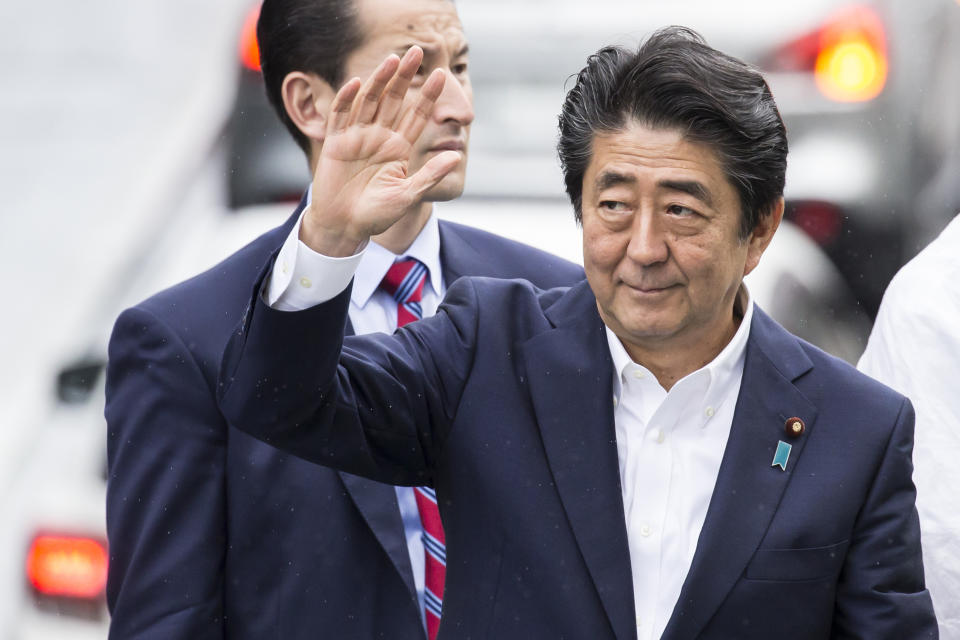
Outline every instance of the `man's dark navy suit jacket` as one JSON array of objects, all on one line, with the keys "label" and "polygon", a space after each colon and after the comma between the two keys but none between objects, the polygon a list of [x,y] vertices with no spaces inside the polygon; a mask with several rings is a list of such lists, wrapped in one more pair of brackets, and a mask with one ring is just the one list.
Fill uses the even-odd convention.
[{"label": "man's dark navy suit jacket", "polygon": [[[205,273],[153,297],[120,315],[111,338],[107,379],[108,463],[107,519],[110,554],[108,602],[112,615],[111,638],[251,638],[424,639],[423,631],[402,523],[393,487],[318,466],[280,452],[227,425],[216,403],[217,376],[223,349],[251,300],[253,283],[280,248],[299,213]],[[545,288],[582,280],[582,268],[545,253],[475,229],[441,221],[441,259],[447,284],[463,274],[526,278]]]},{"label": "man's dark navy suit jacket", "polygon": [[[272,310],[258,298],[224,355],[221,409],[232,424],[283,449],[387,482],[435,486],[447,536],[447,578],[440,638],[631,640],[636,637],[633,591],[613,419],[613,369],[603,325],[587,282],[543,293],[525,282],[466,278],[451,286],[438,315],[388,336],[340,338],[350,289],[331,301],[294,314]],[[663,636],[667,640],[808,640],[825,639],[899,640],[937,637],[936,621],[924,582],[912,471],[913,409],[905,398],[786,332],[756,307],[731,432],[691,567]],[[793,444],[785,470],[771,465],[780,440]],[[805,433],[791,440],[784,425],[793,416],[806,421]]]}]

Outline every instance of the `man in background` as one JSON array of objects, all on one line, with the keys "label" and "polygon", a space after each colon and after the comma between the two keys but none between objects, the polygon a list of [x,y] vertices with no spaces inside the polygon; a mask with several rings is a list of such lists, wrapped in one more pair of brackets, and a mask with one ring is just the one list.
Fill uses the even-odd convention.
[{"label": "man in background", "polygon": [[958,215],[934,241],[897,273],[886,290],[865,351],[858,364],[859,369],[910,398],[916,410],[916,434],[913,462],[927,583],[944,638],[960,638],[960,516],[956,489],[960,484],[960,313],[960,219]]},{"label": "man in background", "polygon": [[[314,205],[315,183],[290,219],[207,272],[151,298],[120,315],[111,340],[107,383],[108,459],[108,530],[111,556],[108,589],[112,638],[278,638],[422,639],[435,634],[441,612],[445,566],[444,538],[432,490],[400,489],[311,464],[274,449],[227,425],[215,400],[221,351],[242,317],[256,274],[275,257],[280,273],[269,294],[278,306],[290,305],[324,286],[325,275],[315,275],[315,257],[298,240],[304,214]],[[453,3],[447,0],[265,0],[260,13],[258,35],[264,80],[270,101],[315,170],[327,134],[329,106],[338,89],[352,77],[367,78],[386,55],[419,46],[419,65],[411,69],[405,104],[415,103],[431,71],[447,78],[410,160],[414,170],[443,154],[458,156],[446,178],[409,201],[405,221],[374,238],[356,274],[346,333],[389,332],[435,310],[447,287],[461,275],[526,278],[545,288],[582,280],[583,269],[534,249],[471,228],[437,220],[432,202],[455,199],[463,188],[473,110],[467,42]],[[350,197],[349,184],[339,194]]]}]

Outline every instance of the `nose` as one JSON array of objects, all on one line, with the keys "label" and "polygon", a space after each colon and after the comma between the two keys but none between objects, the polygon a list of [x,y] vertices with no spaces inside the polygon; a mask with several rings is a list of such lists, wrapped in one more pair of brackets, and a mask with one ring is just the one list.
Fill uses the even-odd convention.
[{"label": "nose", "polygon": [[649,266],[665,262],[669,256],[669,250],[664,231],[656,216],[649,212],[640,212],[634,219],[634,223],[627,250],[627,256],[634,262],[642,266]]},{"label": "nose", "polygon": [[448,69],[445,69],[446,78],[442,92],[438,99],[433,112],[434,118],[441,123],[453,122],[464,127],[469,126],[474,118],[474,113],[472,101],[472,91],[468,84],[462,83],[460,79]]}]

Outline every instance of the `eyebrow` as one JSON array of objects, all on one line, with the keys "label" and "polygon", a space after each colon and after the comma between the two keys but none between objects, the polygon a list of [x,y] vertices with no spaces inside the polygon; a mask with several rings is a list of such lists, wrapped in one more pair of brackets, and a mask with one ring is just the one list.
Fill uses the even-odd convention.
[{"label": "eyebrow", "polygon": [[595,190],[599,192],[614,186],[625,184],[631,185],[636,183],[636,178],[633,176],[613,171],[605,171],[595,178]]},{"label": "eyebrow", "polygon": [[[712,194],[706,186],[696,180],[682,180],[667,179],[658,181],[657,188],[685,193],[697,199],[712,208],[714,206]],[[634,185],[637,181],[634,176],[614,171],[604,171],[595,180],[595,188],[597,192],[619,185]]]},{"label": "eyebrow", "polygon": [[672,180],[668,179],[659,181],[656,185],[660,188],[685,193],[704,203],[710,207],[714,207],[712,194],[707,187],[698,181],[690,180]]}]

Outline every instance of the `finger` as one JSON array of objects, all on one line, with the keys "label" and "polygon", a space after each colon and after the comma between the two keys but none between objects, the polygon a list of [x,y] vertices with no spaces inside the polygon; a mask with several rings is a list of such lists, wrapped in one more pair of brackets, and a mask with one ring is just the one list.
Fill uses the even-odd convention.
[{"label": "finger", "polygon": [[404,55],[400,62],[396,73],[386,87],[376,117],[377,121],[390,128],[394,128],[397,123],[399,113],[407,91],[411,82],[416,75],[423,58],[423,50],[417,46],[412,46]]},{"label": "finger", "polygon": [[382,93],[387,84],[396,72],[399,62],[399,57],[391,53],[377,68],[366,81],[360,91],[354,104],[350,122],[352,123],[367,124],[371,123],[379,105]]},{"label": "finger", "polygon": [[435,69],[424,83],[418,99],[401,118],[401,123],[397,130],[402,135],[413,145],[422,132],[431,115],[436,102],[441,94],[447,76],[442,69]]},{"label": "finger", "polygon": [[419,201],[426,192],[437,184],[452,171],[454,170],[461,160],[461,154],[455,151],[445,151],[432,158],[407,180],[413,201]]},{"label": "finger", "polygon": [[327,135],[334,134],[342,131],[347,127],[353,103],[362,85],[360,78],[353,78],[341,87],[330,106],[330,111],[327,128]]}]

